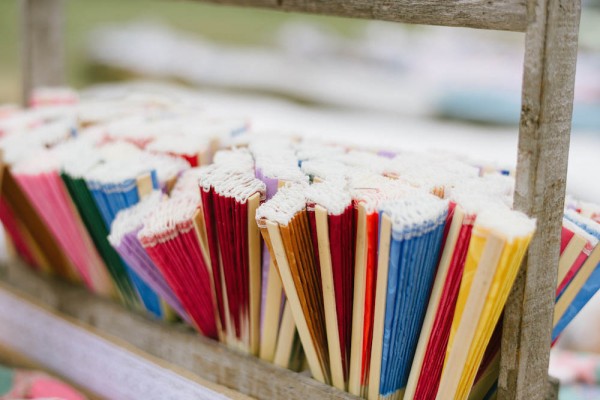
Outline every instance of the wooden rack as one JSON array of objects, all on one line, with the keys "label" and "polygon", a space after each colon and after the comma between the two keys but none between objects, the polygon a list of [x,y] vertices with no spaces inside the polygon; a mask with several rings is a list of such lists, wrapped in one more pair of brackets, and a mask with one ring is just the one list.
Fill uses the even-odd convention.
[{"label": "wooden rack", "polygon": [[[22,263],[12,262],[4,268],[0,268],[0,295],[6,291],[21,298],[26,302],[37,301],[54,314],[67,319],[74,319],[127,345],[189,372],[206,381],[211,382],[257,399],[272,399],[303,400],[312,399],[359,400],[357,397],[316,381],[306,374],[299,374],[263,361],[251,356],[232,351],[222,344],[203,337],[187,326],[168,324],[133,313],[115,302],[92,295],[84,288],[41,276]],[[53,371],[69,379],[68,371]],[[34,358],[36,354],[22,354]],[[42,332],[40,340],[45,340]]]},{"label": "wooden rack", "polygon": [[[525,32],[525,48],[515,196],[514,207],[537,219],[537,231],[509,299],[504,318],[498,400],[530,400],[556,397],[556,386],[549,384],[548,371],[552,321],[559,254],[560,232],[565,194],[581,1],[576,0],[287,0],[198,0],[211,3],[266,8],[277,10],[400,22]],[[22,0],[23,92],[25,100],[33,87],[43,85],[56,85],[64,82],[63,0]],[[305,377],[298,377],[298,385],[312,385]],[[268,373],[261,364],[261,372]],[[303,394],[311,393],[298,389]]]}]

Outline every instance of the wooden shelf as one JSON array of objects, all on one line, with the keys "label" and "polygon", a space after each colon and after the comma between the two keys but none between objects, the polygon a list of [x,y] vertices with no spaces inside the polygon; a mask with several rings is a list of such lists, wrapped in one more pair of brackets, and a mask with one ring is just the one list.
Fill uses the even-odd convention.
[{"label": "wooden shelf", "polygon": [[524,32],[527,26],[527,15],[526,2],[521,0],[388,0],[244,0],[193,0],[209,3],[238,6],[264,8],[288,12],[296,12],[335,16],[418,24],[470,27],[475,28]]},{"label": "wooden shelf", "polygon": [[[518,276],[505,310],[498,395],[498,400],[530,400],[556,397],[555,387],[548,396],[548,369],[562,217],[564,205],[581,5],[581,0],[335,0],[193,0],[217,4],[264,8],[276,10],[422,24],[454,26],[525,32],[525,55],[515,195],[515,208],[537,219],[538,225],[525,262]],[[65,289],[65,295],[52,294],[61,311],[81,318],[166,359],[172,359],[190,369],[201,369],[214,380],[258,397],[301,399],[326,398],[352,398],[332,388],[325,387],[310,379],[234,353],[189,333],[178,333],[147,321],[131,317],[123,310],[77,291]],[[62,84],[64,76],[63,0],[23,0],[22,21],[23,87],[24,101],[35,86]],[[53,282],[47,293],[55,293],[58,284]],[[39,292],[34,288],[29,292],[39,295],[43,290]]]},{"label": "wooden shelf", "polygon": [[38,275],[21,262],[12,262],[2,267],[0,278],[0,285],[24,296],[37,300],[53,311],[75,319],[106,334],[113,336],[142,351],[188,371],[207,381],[215,383],[256,399],[285,399],[296,400],[319,399],[357,400],[357,397],[316,381],[306,374],[298,373],[272,365],[254,357],[236,352],[215,341],[202,337],[187,326],[167,324],[130,312],[118,304],[91,294],[83,288]]}]

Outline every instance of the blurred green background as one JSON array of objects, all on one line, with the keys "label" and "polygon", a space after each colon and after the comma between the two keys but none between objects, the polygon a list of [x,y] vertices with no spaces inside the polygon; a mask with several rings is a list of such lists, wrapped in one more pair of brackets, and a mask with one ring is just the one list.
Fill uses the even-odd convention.
[{"label": "blurred green background", "polygon": [[[273,43],[275,33],[289,20],[298,20],[322,24],[345,36],[353,36],[359,34],[368,23],[362,20],[311,15],[293,14],[264,10],[211,5],[193,1],[153,0],[64,0],[66,11],[65,32],[66,44],[67,84],[78,88],[107,79],[114,79],[115,75],[108,75],[99,67],[90,64],[86,58],[88,34],[95,29],[108,24],[117,24],[129,21],[156,20],[167,24],[174,29],[197,34],[207,39],[222,43],[243,44]],[[19,40],[20,0],[0,0],[0,103],[20,101],[20,73]],[[583,9],[580,38],[580,49],[593,49],[600,52],[600,0],[583,0],[589,8]],[[498,32],[487,32],[475,30],[477,35],[498,34]],[[514,38],[514,35],[502,33],[503,37]],[[411,29],[419,29],[411,25]]]},{"label": "blurred green background", "polygon": [[[284,23],[291,20],[327,21],[328,26],[343,34],[352,35],[364,26],[365,22],[360,20],[308,15],[290,14],[270,11],[211,5],[190,1],[138,0],[66,0],[66,47],[68,83],[76,87],[80,87],[93,82],[98,78],[84,61],[87,33],[102,25],[142,19],[158,19],[167,23],[174,28],[203,35],[206,39],[212,39],[225,43],[249,44],[260,43],[270,40],[270,36]],[[20,93],[19,48],[19,20],[20,4],[19,0],[0,0],[0,102],[18,101]]]}]

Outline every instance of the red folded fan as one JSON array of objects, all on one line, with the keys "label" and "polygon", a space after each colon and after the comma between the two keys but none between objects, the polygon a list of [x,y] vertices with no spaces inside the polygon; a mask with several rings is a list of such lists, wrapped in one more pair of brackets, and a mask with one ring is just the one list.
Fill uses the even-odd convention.
[{"label": "red folded fan", "polygon": [[328,215],[329,232],[328,232],[330,247],[334,283],[336,290],[335,294],[340,343],[345,380],[347,381],[348,377],[348,364],[350,360],[350,345],[351,339],[352,317],[353,287],[356,226],[356,211],[353,205],[348,205],[340,215],[332,214]]},{"label": "red folded fan", "polygon": [[[319,250],[314,254],[321,271],[321,284],[323,285],[324,301],[328,305],[333,300],[335,315],[331,317],[326,306],[326,314],[328,341],[334,386],[344,390],[348,380],[350,353],[352,318],[353,283],[354,273],[355,213],[354,207],[350,204],[339,213],[335,211],[330,212],[318,205],[310,204],[308,206],[312,240],[314,248]],[[328,293],[328,282],[333,283],[333,293]],[[329,321],[330,317],[335,320],[334,329]],[[335,363],[342,368],[336,371]],[[335,339],[332,335],[336,335]]]},{"label": "red folded fan", "polygon": [[[179,181],[171,198],[161,204],[148,218],[138,236],[147,253],[163,274],[165,278],[199,330],[203,335],[217,339],[218,333],[215,317],[215,306],[212,282],[212,274],[205,262],[194,227],[193,217],[199,205],[199,197],[196,191],[178,190]],[[198,171],[190,170],[183,175],[192,175]]]},{"label": "red folded fan", "polygon": [[592,251],[597,243],[597,239],[570,221],[565,219],[563,222],[561,241],[558,275],[558,282],[556,294],[558,297],[577,274]]},{"label": "red folded fan", "polygon": [[254,220],[256,210],[264,198],[266,189],[265,184],[254,177],[253,170],[243,165],[232,166],[228,164],[203,169],[199,180],[206,234],[212,268],[215,273],[214,284],[221,325],[230,345],[258,356],[260,333],[260,311],[261,243],[259,230]]},{"label": "red folded fan", "polygon": [[456,213],[456,217],[462,220],[452,254],[446,278],[429,338],[415,392],[414,398],[433,398],[437,392],[447,346],[457,298],[474,221],[475,217],[457,213],[455,204],[451,202],[447,225],[447,229]]},{"label": "red folded fan", "polygon": [[44,150],[35,156],[17,163],[10,172],[54,237],[61,249],[75,268],[85,284],[91,291],[107,296],[113,296],[114,288],[106,267],[95,246],[59,174],[59,157],[51,150]]},{"label": "red folded fan", "polygon": [[9,203],[4,199],[0,197],[0,220],[4,228],[9,235],[14,249],[19,256],[29,265],[37,269],[44,267],[40,265],[39,266],[33,251],[24,235],[25,235],[20,226],[21,222],[17,218]]},{"label": "red folded fan", "polygon": [[375,308],[375,290],[377,278],[379,235],[380,224],[378,208],[383,202],[404,197],[411,189],[399,181],[369,173],[349,176],[352,201],[355,212],[355,237],[352,318],[351,349],[349,366],[348,389],[352,394],[365,396],[368,386]]}]

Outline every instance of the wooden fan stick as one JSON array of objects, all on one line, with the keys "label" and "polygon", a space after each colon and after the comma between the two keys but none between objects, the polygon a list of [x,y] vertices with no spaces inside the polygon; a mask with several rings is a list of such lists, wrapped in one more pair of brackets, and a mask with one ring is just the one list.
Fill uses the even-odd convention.
[{"label": "wooden fan stick", "polygon": [[457,205],[454,210],[450,227],[442,253],[424,321],[421,330],[421,334],[416,348],[411,370],[405,391],[405,398],[412,400],[416,390],[418,381],[420,377],[427,347],[430,338],[434,333],[432,330],[438,310],[444,287],[458,238],[463,224],[464,214],[461,207]]},{"label": "wooden fan stick", "polygon": [[261,249],[260,232],[255,217],[256,211],[260,204],[260,194],[256,193],[247,200],[248,210],[248,233],[249,279],[249,298],[250,346],[250,353],[254,355],[259,355],[260,333],[260,313],[261,291]]},{"label": "wooden fan stick", "polygon": [[492,235],[487,238],[478,266],[476,274],[470,288],[464,311],[460,317],[460,322],[455,337],[459,339],[454,341],[446,360],[436,398],[438,400],[446,400],[450,394],[456,393],[469,352],[468,350],[474,338],[479,318],[472,317],[480,315],[486,302],[486,298],[495,275],[495,270],[500,260],[505,242],[502,238]]},{"label": "wooden fan stick", "polygon": [[359,396],[361,395],[362,366],[363,362],[364,321],[365,309],[365,297],[367,266],[367,231],[366,210],[364,204],[359,204],[358,207],[355,264],[352,322],[351,351],[350,357],[349,370],[348,391],[353,394]]},{"label": "wooden fan stick", "polygon": [[328,217],[328,213],[326,209],[318,205],[315,208],[318,243],[319,259],[321,270],[323,298],[330,363],[333,386],[341,390],[345,390],[345,383],[340,342],[338,320],[336,309],[336,304],[335,287],[333,275],[329,238]]},{"label": "wooden fan stick", "polygon": [[210,285],[211,289],[214,308],[214,313],[216,321],[217,331],[219,341],[224,342],[226,341],[226,334],[223,328],[223,322],[220,317],[217,305],[217,295],[214,280],[214,270],[211,263],[207,236],[203,210],[200,207],[195,213],[192,219],[197,238],[206,267],[209,274]]},{"label": "wooden fan stick", "polygon": [[306,320],[304,316],[301,301],[295,286],[287,256],[281,235],[279,225],[270,221],[266,222],[274,254],[278,265],[283,286],[285,289],[296,324],[304,349],[311,372],[316,380],[326,383],[326,374],[322,367]]},{"label": "wooden fan stick", "polygon": [[368,400],[378,400],[381,377],[381,366],[383,350],[383,340],[384,324],[387,293],[390,249],[391,242],[392,224],[389,215],[383,214],[381,220],[380,238],[375,303],[375,307],[373,329],[373,342],[371,352],[368,394]]}]

